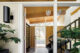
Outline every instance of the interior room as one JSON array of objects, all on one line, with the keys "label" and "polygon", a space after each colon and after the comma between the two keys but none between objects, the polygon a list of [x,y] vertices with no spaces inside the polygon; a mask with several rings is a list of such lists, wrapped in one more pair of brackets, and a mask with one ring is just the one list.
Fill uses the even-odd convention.
[{"label": "interior room", "polygon": [[[53,36],[54,21],[53,16],[54,18],[53,11],[53,7],[25,7],[24,10],[25,8],[26,18],[26,28],[27,26],[26,30],[27,28],[26,33],[26,46],[27,50],[26,48],[27,51],[33,50],[31,51],[35,51],[35,48],[47,48],[48,52],[49,53],[53,53],[53,48],[51,48],[53,45],[53,38],[54,34]],[[57,14],[58,12],[58,16],[57,20],[58,18],[57,27],[57,31],[59,31],[63,29],[65,26],[66,18],[65,20],[66,11],[71,7],[67,6],[65,7],[58,7],[57,10],[58,8]],[[56,46],[60,48],[58,48],[58,53],[61,52],[61,48],[62,50],[61,46],[60,46]],[[58,39],[61,39],[61,34],[58,32]],[[63,47],[62,45],[63,49],[65,47],[65,43]],[[62,52],[64,53],[63,50]],[[67,22],[66,24],[68,24]],[[59,45],[59,43],[57,44]],[[28,43],[30,44],[27,44]]]},{"label": "interior room", "polygon": [[79,37],[80,31],[80,2],[74,1],[72,4],[72,1],[68,2],[64,1],[66,2],[57,1],[54,1],[50,2],[9,2],[11,3],[7,2],[0,2],[0,53],[80,53],[80,35]]},{"label": "interior room", "polygon": [[[26,44],[27,51],[34,51],[35,53],[35,49],[39,49],[37,48],[41,49],[46,50],[44,49],[45,47],[48,53],[53,53],[53,46],[52,48],[53,44],[53,35],[54,37],[53,33],[54,25],[54,21],[53,16],[54,18],[53,12],[53,8],[51,7],[27,7],[23,8],[25,9],[27,15],[26,16],[26,21],[27,25],[25,26],[28,26],[26,29],[29,29],[29,33],[28,30],[27,31],[27,36],[26,34],[27,39],[26,37],[27,40],[25,41],[29,41],[28,40],[30,41],[25,43],[29,43],[29,48]],[[74,48],[73,46],[76,41],[78,41],[76,38],[75,40],[73,36],[73,39],[69,37],[66,36],[67,33],[67,36],[70,32],[71,33],[70,31],[68,34],[68,31],[64,31],[65,29],[69,30],[70,28],[70,30],[74,28],[78,28],[79,26],[79,16],[77,16],[79,12],[80,7],[76,6],[70,6],[72,7],[68,6],[63,7],[65,6],[61,6],[57,7],[57,38],[58,36],[57,41],[57,53],[67,53],[65,52],[69,53],[70,51],[71,50],[73,53],[73,50],[70,49]],[[73,18],[74,17],[76,18]]]},{"label": "interior room", "polygon": [[[35,51],[35,48],[41,48],[41,49],[45,50],[45,47],[46,49],[47,50],[46,46],[49,44],[49,39],[48,41],[49,35],[50,37],[53,33],[53,7],[25,7],[24,10],[25,8],[26,16],[26,25],[27,23],[26,27],[28,28],[25,28],[29,30],[26,30],[26,34],[27,32],[26,37],[27,41],[26,39],[26,44],[27,51],[30,50],[28,51],[33,50]],[[29,46],[27,43],[30,43]],[[48,50],[47,52],[46,50],[47,53],[48,53]],[[44,51],[44,53],[46,52]]]}]

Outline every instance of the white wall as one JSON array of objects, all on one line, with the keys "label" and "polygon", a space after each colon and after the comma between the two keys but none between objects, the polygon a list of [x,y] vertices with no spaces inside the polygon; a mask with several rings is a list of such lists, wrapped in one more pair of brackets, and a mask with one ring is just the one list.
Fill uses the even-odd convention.
[{"label": "white wall", "polygon": [[80,0],[76,0],[79,1],[80,1]]},{"label": "white wall", "polygon": [[70,14],[80,6],[73,6],[71,7],[66,11],[65,18],[65,26],[72,22],[78,18],[80,17],[80,10],[76,13],[73,15]]},{"label": "white wall", "polygon": [[72,22],[80,17],[80,9],[78,12],[71,16],[71,22]]},{"label": "white wall", "polygon": [[65,26],[69,24],[71,21],[71,16],[69,12],[70,11],[67,11],[64,18],[64,24]]},{"label": "white wall", "polygon": [[[19,10],[18,9],[19,9],[19,4],[13,3],[10,4],[10,3],[0,3],[0,23],[4,23],[3,21],[3,6],[7,6],[10,7],[10,10],[14,17],[14,18],[11,23],[5,23],[6,24],[10,25],[12,29],[15,29],[15,32],[14,35],[11,34],[8,34],[8,36],[15,36],[15,37],[18,37],[18,29],[20,29],[18,28],[19,26],[18,26],[19,24],[18,23],[19,21],[18,21],[18,17],[19,17]],[[19,43],[17,44],[14,43],[14,42],[9,42],[9,43],[6,43],[6,45],[4,45],[2,44],[4,46],[4,48],[6,48],[10,50],[10,53],[18,53],[18,51],[19,49],[18,49],[18,45]],[[0,44],[1,44],[1,43]]]}]

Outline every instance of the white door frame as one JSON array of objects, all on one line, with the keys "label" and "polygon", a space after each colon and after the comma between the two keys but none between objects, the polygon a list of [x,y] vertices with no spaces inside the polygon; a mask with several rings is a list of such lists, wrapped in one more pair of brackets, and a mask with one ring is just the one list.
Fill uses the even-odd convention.
[{"label": "white door frame", "polygon": [[[43,6],[44,7],[49,6],[47,7],[52,6],[55,8],[53,10],[54,14],[54,18],[55,16],[54,20],[54,24],[55,22],[54,27],[54,34],[52,35],[54,35],[53,39],[54,43],[53,47],[54,49],[53,48],[53,53],[57,53],[57,24],[56,26],[57,22],[57,4],[59,6],[78,6],[80,3],[80,2],[72,2],[74,1],[68,2],[61,2],[53,1],[55,2],[51,1],[52,2],[21,2],[19,8],[20,6],[19,13],[20,14],[19,21],[19,37],[20,37],[22,41],[20,45],[19,46],[19,53],[24,53],[25,52],[24,49],[24,37],[25,33],[24,35],[25,29],[24,31],[25,24],[24,20],[25,21],[23,14],[24,16],[24,11],[23,13],[24,7],[39,7]],[[55,4],[55,5],[54,6],[54,4]],[[66,5],[64,5],[64,4],[65,4]],[[54,40],[55,40],[55,41],[54,42]]]},{"label": "white door frame", "polygon": [[[24,7],[50,7],[48,6],[53,7],[54,6],[54,2],[27,2],[25,3],[21,3],[19,7],[20,7],[19,12],[20,10],[19,15],[20,13],[19,21],[20,25],[19,23],[20,28],[19,26],[19,31],[20,35],[19,33],[20,36],[20,40],[21,38],[22,42],[19,47],[19,53],[26,53],[26,51],[23,51],[27,48],[24,49],[24,43],[25,33],[24,34],[25,30],[24,31],[25,27],[25,23],[24,20],[25,22],[24,13]],[[57,47],[57,46],[58,45],[54,46]],[[24,36],[22,36],[23,34]]]}]

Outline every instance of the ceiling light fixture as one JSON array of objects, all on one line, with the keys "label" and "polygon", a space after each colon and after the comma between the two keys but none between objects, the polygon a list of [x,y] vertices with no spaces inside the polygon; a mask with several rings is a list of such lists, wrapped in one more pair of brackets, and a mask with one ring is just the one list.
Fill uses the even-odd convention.
[{"label": "ceiling light fixture", "polygon": [[61,8],[58,12],[58,15],[61,15],[62,11]]},{"label": "ceiling light fixture", "polygon": [[49,10],[46,10],[46,15],[49,16],[51,15],[51,10],[47,9]]}]

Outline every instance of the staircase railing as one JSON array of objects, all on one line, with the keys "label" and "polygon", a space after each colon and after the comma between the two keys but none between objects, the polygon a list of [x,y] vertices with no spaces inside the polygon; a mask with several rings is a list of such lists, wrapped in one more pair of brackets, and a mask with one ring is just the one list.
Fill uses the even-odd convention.
[{"label": "staircase railing", "polygon": [[[80,16],[79,18],[75,20],[66,26],[62,29],[57,32],[57,33],[61,33],[59,32],[65,29],[72,29],[71,28],[74,23],[74,25],[75,28],[80,28]],[[53,37],[53,35],[49,37],[49,39],[50,41]],[[78,21],[78,26],[77,24]],[[68,27],[69,27],[70,28],[68,28]]]},{"label": "staircase railing", "polygon": [[80,7],[79,7],[70,14],[73,15],[80,10]]}]

